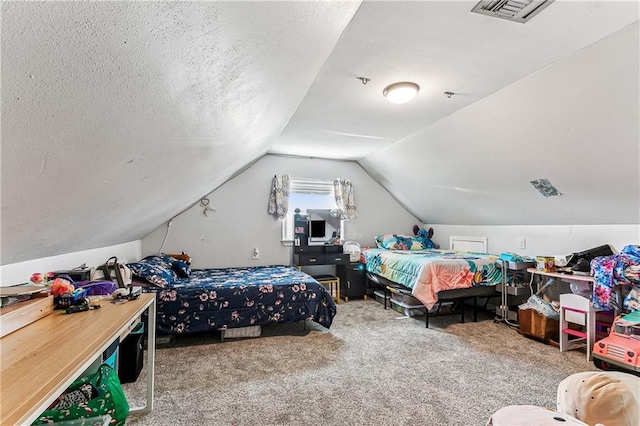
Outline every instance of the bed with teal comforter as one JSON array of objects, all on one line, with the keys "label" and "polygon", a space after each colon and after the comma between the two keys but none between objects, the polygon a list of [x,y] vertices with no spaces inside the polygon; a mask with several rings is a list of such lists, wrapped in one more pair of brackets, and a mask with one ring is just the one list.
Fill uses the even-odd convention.
[{"label": "bed with teal comforter", "polygon": [[448,290],[468,288],[480,286],[493,286],[501,282],[501,270],[496,263],[499,257],[492,254],[433,249],[417,250],[390,250],[378,248],[370,248],[363,251],[367,271],[409,288],[414,296],[430,310],[438,301],[438,293]]}]

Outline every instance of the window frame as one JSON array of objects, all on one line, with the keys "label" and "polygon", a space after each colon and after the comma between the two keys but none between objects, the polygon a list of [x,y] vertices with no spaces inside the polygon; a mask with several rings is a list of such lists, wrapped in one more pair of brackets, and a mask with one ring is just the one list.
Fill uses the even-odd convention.
[{"label": "window frame", "polygon": [[[282,220],[281,239],[282,243],[293,243],[294,239],[294,219],[295,209],[299,208],[301,212],[305,212],[309,209],[337,209],[335,197],[335,192],[334,181],[329,179],[299,178],[291,176],[290,181],[289,200],[288,204],[289,206],[286,217]],[[323,196],[328,204],[320,204],[310,203],[303,205],[294,205],[295,201],[292,204],[292,194],[298,194],[311,197],[318,196]],[[344,232],[344,220],[340,218],[340,237],[343,238]]]}]

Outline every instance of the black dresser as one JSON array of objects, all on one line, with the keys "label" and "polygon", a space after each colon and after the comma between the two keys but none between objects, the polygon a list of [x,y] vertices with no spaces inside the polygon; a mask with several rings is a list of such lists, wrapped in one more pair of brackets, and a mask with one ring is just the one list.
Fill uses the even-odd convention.
[{"label": "black dresser", "polygon": [[[343,282],[346,282],[346,277],[339,272],[339,267],[349,263],[349,254],[343,253],[343,245],[300,245],[294,247],[293,264],[302,270],[306,267],[309,267],[307,272],[320,282],[329,286],[328,288],[335,301],[339,304],[342,292],[341,287]],[[325,272],[319,274],[315,274],[309,271],[316,266],[320,266],[323,270],[322,266],[327,266],[332,267],[336,271],[329,274]],[[331,285],[335,282],[335,286]],[[335,280],[336,277],[339,281]]]},{"label": "black dresser", "polygon": [[293,259],[294,265],[299,267],[303,266],[322,265],[339,265],[349,263],[349,254],[343,253],[343,245],[301,245],[299,246],[294,246],[294,254]]},{"label": "black dresser", "polygon": [[350,299],[366,299],[367,297],[365,264],[359,263],[350,263],[350,255],[347,253],[343,253],[343,245],[301,245],[299,246],[294,246],[294,252],[293,261],[294,265],[301,269],[305,266],[326,265],[335,265],[336,269],[336,275],[340,280],[340,297],[346,301]]}]

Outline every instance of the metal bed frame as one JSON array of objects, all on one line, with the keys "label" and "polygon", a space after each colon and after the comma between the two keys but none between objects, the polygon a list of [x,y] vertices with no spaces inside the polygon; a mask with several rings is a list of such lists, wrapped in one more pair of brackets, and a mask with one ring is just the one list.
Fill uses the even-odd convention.
[{"label": "metal bed frame", "polygon": [[[465,323],[464,300],[473,299],[473,322],[477,322],[478,302],[479,297],[487,298],[482,307],[486,309],[487,303],[489,297],[496,297],[499,295],[496,291],[496,284],[489,286],[478,286],[466,288],[455,289],[438,292],[438,302],[436,312],[431,313],[426,310],[425,319],[425,327],[429,328],[429,317],[461,314],[461,323]],[[407,288],[386,278],[370,272],[366,273],[368,283],[374,283],[376,286],[384,288],[384,308],[387,309],[387,301],[391,296],[391,292],[388,287],[408,289]],[[440,312],[441,302],[453,301],[454,305],[451,312]]]}]

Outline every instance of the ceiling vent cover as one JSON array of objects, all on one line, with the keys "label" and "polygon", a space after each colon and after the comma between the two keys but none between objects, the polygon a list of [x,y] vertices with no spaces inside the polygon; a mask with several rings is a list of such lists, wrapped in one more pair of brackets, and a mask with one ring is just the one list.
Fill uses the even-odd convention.
[{"label": "ceiling vent cover", "polygon": [[525,23],[555,0],[482,0],[471,10],[473,12],[504,19],[521,23]]}]

